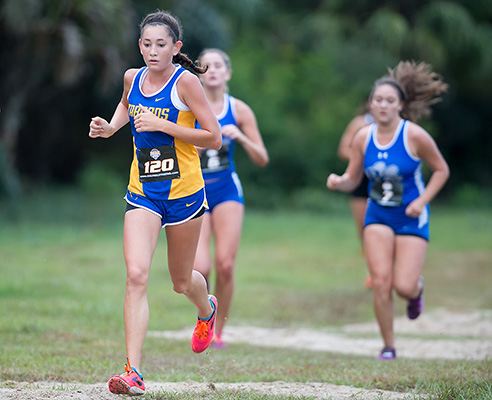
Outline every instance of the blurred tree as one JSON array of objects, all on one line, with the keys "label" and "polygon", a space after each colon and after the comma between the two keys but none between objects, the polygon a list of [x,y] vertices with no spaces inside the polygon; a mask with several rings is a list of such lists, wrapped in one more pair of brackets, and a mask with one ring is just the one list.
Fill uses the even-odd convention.
[{"label": "blurred tree", "polygon": [[70,182],[87,159],[97,158],[98,163],[124,173],[128,161],[122,152],[132,156],[128,138],[124,134],[112,140],[110,151],[105,141],[89,141],[86,134],[88,120],[96,113],[109,118],[121,94],[123,69],[143,65],[137,46],[139,21],[147,14],[159,8],[171,11],[180,18],[184,28],[184,52],[194,59],[204,47],[219,47],[230,53],[233,64],[233,78],[230,83],[231,94],[245,100],[254,109],[271,156],[271,162],[267,171],[255,169],[238,150],[238,167],[248,196],[257,196],[259,204],[278,204],[277,199],[305,192],[307,187],[323,190],[327,172],[346,167],[336,156],[336,147],[342,131],[368,93],[373,82],[401,59],[422,60],[431,63],[451,85],[443,103],[436,105],[434,118],[425,125],[436,138],[452,169],[451,189],[463,182],[490,187],[492,172],[488,150],[492,145],[492,135],[488,134],[488,115],[492,99],[492,1],[485,0],[318,0],[275,2],[271,0],[65,0],[4,0],[0,5],[0,48],[2,80],[0,84],[0,192],[20,193],[19,176],[39,182]]},{"label": "blurred tree", "polygon": [[[0,10],[2,44],[0,48],[1,60],[0,71],[3,77],[0,89],[0,97],[2,111],[0,145],[0,187],[12,196],[19,195],[21,190],[18,170],[24,164],[34,167],[39,158],[52,157],[54,162],[63,157],[61,149],[53,149],[54,142],[32,149],[37,152],[53,150],[45,154],[27,154],[18,148],[19,133],[24,126],[28,125],[34,130],[29,139],[41,144],[47,132],[35,130],[41,125],[41,121],[29,121],[27,110],[38,107],[55,98],[57,105],[48,113],[38,116],[46,120],[56,119],[66,133],[71,121],[63,120],[63,111],[67,101],[72,103],[77,101],[63,96],[64,90],[80,82],[83,76],[96,69],[100,90],[108,90],[114,83],[115,71],[121,71],[127,48],[134,35],[132,10],[127,0],[110,0],[103,2],[92,0],[66,1],[62,0],[4,0]],[[65,158],[65,168],[70,168],[74,158]],[[69,153],[71,149],[63,149]]]},{"label": "blurred tree", "polygon": [[[322,182],[321,174],[332,169],[344,167],[336,158],[336,142],[343,128],[376,79],[402,59],[423,60],[432,64],[452,86],[443,103],[436,105],[433,120],[424,122],[428,130],[436,137],[453,171],[452,179],[446,187],[452,191],[464,181],[489,187],[492,180],[492,165],[486,153],[492,144],[492,136],[488,134],[488,107],[492,101],[492,49],[490,45],[492,37],[492,2],[480,1],[485,17],[479,14],[481,8],[464,1],[406,1],[326,0],[322,2],[295,3],[295,14],[289,6],[279,10],[263,27],[260,55],[247,54],[247,44],[236,44],[233,60],[236,65],[236,75],[231,84],[238,96],[248,96],[248,102],[258,110],[258,115],[267,144],[272,140],[270,172],[273,176],[269,185],[290,193],[305,187],[314,187]],[[297,179],[282,173],[295,165]],[[238,70],[237,60],[251,64],[247,70]],[[245,164],[246,173],[254,180],[266,178],[258,177]],[[238,73],[245,82],[237,85]],[[252,43],[255,38],[248,38],[248,43]],[[244,179],[246,187],[250,180]]]},{"label": "blurred tree", "polygon": [[[15,197],[21,193],[20,173],[38,182],[71,181],[85,159],[84,149],[91,147],[102,153],[107,165],[112,165],[111,156],[98,142],[89,144],[86,133],[88,121],[95,111],[109,117],[121,93],[123,71],[129,67],[137,67],[143,64],[137,45],[138,37],[138,24],[145,15],[158,9],[170,10],[180,16],[185,29],[184,51],[194,57],[206,46],[215,46],[227,49],[231,42],[232,23],[228,23],[218,8],[224,6],[222,1],[200,2],[193,0],[168,1],[142,0],[137,2],[128,0],[4,0],[0,6],[0,47],[2,80],[0,84],[0,191]],[[237,13],[244,13],[245,20],[253,14],[261,0],[239,0],[227,8]],[[122,146],[122,140],[112,140],[112,147]],[[119,155],[114,155],[117,164]]]}]

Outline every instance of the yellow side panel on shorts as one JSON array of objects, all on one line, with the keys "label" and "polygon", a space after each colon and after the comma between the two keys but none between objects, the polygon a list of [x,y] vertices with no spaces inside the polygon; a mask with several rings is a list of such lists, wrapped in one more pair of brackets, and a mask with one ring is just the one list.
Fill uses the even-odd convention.
[{"label": "yellow side panel on shorts", "polygon": [[141,183],[139,178],[138,159],[136,152],[135,140],[133,138],[133,151],[134,155],[130,170],[130,177],[129,181],[128,190],[136,194],[140,195],[144,195],[142,183]]},{"label": "yellow side panel on shorts", "polygon": [[[195,146],[175,138],[175,147],[180,170],[181,178],[173,180],[170,192],[169,199],[175,199],[184,197],[192,194],[204,187],[204,183],[200,165],[198,153]],[[177,121],[178,125],[194,128],[195,122],[195,117],[191,111],[180,111]]]}]

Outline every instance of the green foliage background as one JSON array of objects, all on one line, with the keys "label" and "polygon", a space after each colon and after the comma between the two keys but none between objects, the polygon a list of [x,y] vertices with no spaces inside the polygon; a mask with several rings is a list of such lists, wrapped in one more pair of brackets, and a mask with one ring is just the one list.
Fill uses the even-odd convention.
[{"label": "green foliage background", "polygon": [[[234,76],[230,84],[231,94],[246,101],[255,112],[272,161],[267,169],[260,169],[251,164],[240,148],[236,161],[249,204],[265,208],[288,206],[318,206],[324,202],[326,176],[333,171],[342,172],[345,164],[335,156],[340,135],[363,101],[374,81],[402,59],[430,62],[451,86],[443,102],[435,106],[433,119],[422,123],[435,138],[451,168],[452,176],[441,196],[459,202],[486,204],[487,193],[492,192],[492,164],[489,156],[492,140],[487,116],[492,105],[492,2],[485,0],[411,0],[390,1],[346,0],[275,1],[271,0],[189,0],[171,1],[139,0],[4,0],[0,5],[0,71],[3,77],[0,86],[0,192],[17,198],[42,185],[87,185],[86,175],[106,172],[119,177],[124,186],[131,158],[131,136],[127,128],[109,140],[90,140],[87,135],[90,118],[99,115],[109,119],[121,95],[124,69],[143,65],[137,46],[139,21],[149,12],[164,8],[179,17],[184,28],[184,51],[194,59],[204,47],[219,47],[231,54]],[[105,190],[100,185],[87,190]]]}]

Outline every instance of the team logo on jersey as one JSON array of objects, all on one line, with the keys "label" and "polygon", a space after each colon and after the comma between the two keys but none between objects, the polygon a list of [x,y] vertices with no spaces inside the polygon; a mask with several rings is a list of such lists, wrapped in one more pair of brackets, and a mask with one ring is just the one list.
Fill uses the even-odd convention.
[{"label": "team logo on jersey", "polygon": [[154,148],[150,151],[150,157],[151,157],[155,160],[156,160],[160,157],[161,153],[158,149]]}]

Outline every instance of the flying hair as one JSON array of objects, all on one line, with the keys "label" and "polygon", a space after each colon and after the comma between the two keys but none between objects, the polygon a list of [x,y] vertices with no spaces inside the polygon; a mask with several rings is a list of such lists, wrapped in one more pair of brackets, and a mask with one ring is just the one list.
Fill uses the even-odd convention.
[{"label": "flying hair", "polygon": [[430,117],[432,113],[432,105],[442,101],[441,94],[447,91],[448,85],[443,81],[442,76],[432,70],[432,66],[424,62],[417,62],[413,61],[400,61],[394,69],[388,68],[388,75],[381,78],[376,81],[371,92],[370,99],[376,88],[384,84],[388,84],[394,87],[398,93],[400,100],[404,102],[404,106],[401,112],[401,117],[411,121],[416,122],[421,119]]}]

